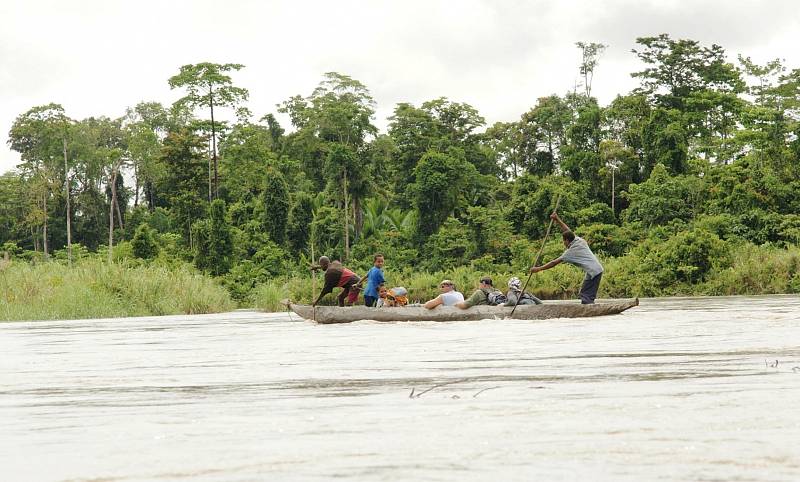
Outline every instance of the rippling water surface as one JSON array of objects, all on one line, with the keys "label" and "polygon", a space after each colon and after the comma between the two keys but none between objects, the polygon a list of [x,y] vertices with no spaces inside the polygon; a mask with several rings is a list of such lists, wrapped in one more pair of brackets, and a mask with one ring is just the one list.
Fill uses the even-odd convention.
[{"label": "rippling water surface", "polygon": [[330,478],[368,480],[800,480],[800,298],[781,296],[752,298],[643,299],[641,306],[618,316],[589,319],[478,322],[317,325],[286,315],[242,311],[219,315],[0,324],[0,480],[321,480]]}]

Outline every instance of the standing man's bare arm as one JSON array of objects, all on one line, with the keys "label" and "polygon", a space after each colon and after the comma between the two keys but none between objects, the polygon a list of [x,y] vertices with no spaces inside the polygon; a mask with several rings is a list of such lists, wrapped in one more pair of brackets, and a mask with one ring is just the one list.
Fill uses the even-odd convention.
[{"label": "standing man's bare arm", "polygon": [[556,212],[553,212],[550,216],[552,220],[554,220],[559,226],[563,234],[564,233],[571,231],[569,227],[563,222]]}]

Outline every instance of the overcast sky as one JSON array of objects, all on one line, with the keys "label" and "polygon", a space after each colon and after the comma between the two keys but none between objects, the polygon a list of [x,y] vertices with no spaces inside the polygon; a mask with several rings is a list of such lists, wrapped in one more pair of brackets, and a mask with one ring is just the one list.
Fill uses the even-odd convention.
[{"label": "overcast sky", "polygon": [[575,41],[600,42],[610,45],[595,74],[594,92],[603,104],[636,86],[629,74],[641,67],[631,51],[637,37],[668,33],[674,38],[688,38],[724,46],[733,61],[739,52],[760,62],[782,57],[792,69],[800,66],[800,9],[795,1],[686,1],[593,1],[441,0],[355,1],[157,0],[0,0],[0,173],[13,168],[20,158],[7,147],[7,134],[15,117],[33,106],[53,102],[62,104],[73,119],[104,115],[116,118],[141,100],[172,103],[181,93],[170,90],[167,81],[184,64],[206,61],[243,63],[247,68],[234,75],[234,83],[251,91],[248,105],[257,118],[276,109],[274,105],[296,94],[309,95],[326,71],[342,72],[360,80],[370,89],[378,105],[375,122],[383,130],[397,102],[418,103],[441,96],[474,105],[489,122],[515,120],[542,96],[565,93],[575,84],[579,54]]}]

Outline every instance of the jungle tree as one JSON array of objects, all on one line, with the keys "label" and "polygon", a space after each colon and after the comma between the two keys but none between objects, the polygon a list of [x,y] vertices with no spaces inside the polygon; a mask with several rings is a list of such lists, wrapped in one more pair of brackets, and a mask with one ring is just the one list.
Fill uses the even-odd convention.
[{"label": "jungle tree", "polygon": [[187,95],[175,102],[179,105],[183,105],[193,108],[202,106],[209,108],[211,119],[211,151],[213,163],[213,198],[218,197],[218,162],[216,145],[217,141],[217,128],[214,113],[214,107],[230,107],[235,108],[248,99],[249,93],[247,89],[234,86],[231,77],[226,73],[241,70],[245,65],[232,63],[220,64],[206,62],[197,64],[190,64],[182,66],[179,73],[168,80],[171,88],[183,88],[187,89]]}]

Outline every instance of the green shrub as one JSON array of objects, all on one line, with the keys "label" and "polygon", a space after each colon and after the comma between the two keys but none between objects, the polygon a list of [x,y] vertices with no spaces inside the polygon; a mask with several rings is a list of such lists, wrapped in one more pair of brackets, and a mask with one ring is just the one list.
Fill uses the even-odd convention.
[{"label": "green shrub", "polygon": [[660,253],[658,269],[662,272],[672,272],[677,280],[693,283],[704,280],[713,267],[726,267],[730,261],[726,243],[713,233],[704,230],[694,229],[690,231],[680,233],[669,240]]},{"label": "green shrub", "polygon": [[723,240],[729,240],[748,239],[750,236],[749,228],[743,224],[740,217],[725,213],[717,215],[706,215],[700,216],[695,220],[694,225],[696,228],[705,230],[713,233]]},{"label": "green shrub", "polygon": [[623,212],[623,219],[627,222],[640,222],[645,226],[663,225],[675,219],[684,220],[691,219],[700,203],[700,199],[704,184],[702,179],[694,176],[670,176],[663,165],[657,164],[654,168],[648,180],[639,184],[631,184],[626,192],[622,196],[629,201],[629,205]]},{"label": "green shrub", "polygon": [[22,253],[23,250],[14,242],[4,242],[0,248],[0,255],[7,253],[9,257],[13,257],[17,256]]},{"label": "green shrub", "polygon": [[281,303],[283,300],[292,298],[290,294],[288,283],[277,281],[270,281],[258,286],[253,292],[254,306],[258,309],[269,312],[287,311],[287,307]]},{"label": "green shrub", "polygon": [[407,266],[416,266],[419,262],[419,251],[412,247],[412,243],[409,237],[397,231],[385,231],[358,241],[351,251],[351,260],[348,264],[350,268],[358,270],[361,275],[373,265],[373,256],[377,253],[383,253],[388,267]]},{"label": "green shrub", "polygon": [[468,261],[468,255],[472,245],[467,227],[455,218],[449,217],[442,225],[438,232],[430,237],[425,247],[430,256],[423,265],[430,268],[447,268],[466,264]]},{"label": "green shrub", "polygon": [[138,258],[149,259],[156,257],[159,251],[159,248],[155,238],[155,232],[148,224],[141,224],[136,230],[135,234],[131,242],[133,255]]},{"label": "green shrub", "polygon": [[616,220],[614,214],[609,205],[602,203],[593,203],[587,207],[577,211],[575,216],[576,220],[576,226],[582,226],[592,224],[605,224],[612,225],[616,223]]},{"label": "green shrub", "polygon": [[286,261],[288,257],[287,253],[270,240],[266,245],[262,246],[251,259],[245,259],[236,264],[223,279],[223,283],[235,299],[241,301],[249,300],[252,289],[258,285],[269,281],[274,278],[287,272]]},{"label": "green shrub", "polygon": [[599,254],[616,257],[624,255],[634,244],[634,240],[630,236],[630,232],[626,229],[613,224],[593,224],[580,227],[577,231],[579,235],[586,239],[592,250],[595,254]]}]

